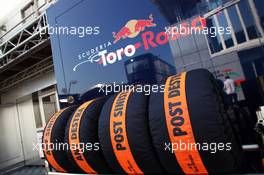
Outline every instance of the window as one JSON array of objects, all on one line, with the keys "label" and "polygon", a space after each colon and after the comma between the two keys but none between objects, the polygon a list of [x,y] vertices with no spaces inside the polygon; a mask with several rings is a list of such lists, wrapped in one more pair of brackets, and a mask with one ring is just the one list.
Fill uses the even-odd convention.
[{"label": "window", "polygon": [[246,40],[245,34],[239,17],[235,6],[232,6],[228,8],[227,9],[232,25],[237,41],[238,44],[245,42]]},{"label": "window", "polygon": [[252,7],[248,0],[241,0],[236,3],[221,10],[223,11],[217,11],[208,18],[207,19],[207,28],[218,27],[222,27],[224,28],[231,27],[232,34],[224,33],[221,37],[218,35],[215,37],[208,35],[207,36],[208,45],[212,55],[226,49],[232,51],[228,48],[237,47],[240,49],[239,45],[246,43],[253,43],[253,41],[247,41],[252,40],[259,38],[259,27],[256,23],[254,14],[258,13],[261,23],[261,24],[264,29],[264,11],[260,9],[264,6],[264,0],[255,0],[249,1],[251,2],[255,2],[256,9],[253,5]]},{"label": "window", "polygon": [[[0,28],[0,37],[2,37],[7,30],[5,25],[1,25]],[[0,56],[1,54],[1,49],[0,51]]]},{"label": "window", "polygon": [[247,0],[242,0],[238,3],[240,11],[244,22],[246,26],[248,35],[249,37],[249,39],[254,39],[258,37],[255,25],[254,19],[251,11]]},{"label": "window", "polygon": [[134,73],[134,69],[133,64],[128,64],[126,67],[128,75],[129,74],[130,74]]},{"label": "window", "polygon": [[6,32],[7,30],[5,25],[1,25],[0,27],[0,31],[2,31]]},{"label": "window", "polygon": [[264,5],[264,1],[262,0],[254,0],[256,9],[257,9],[257,12],[259,16],[261,23],[263,30],[264,28],[264,9],[263,11]]},{"label": "window", "polygon": [[127,73],[129,74],[138,72],[149,69],[149,62],[146,60],[137,60],[139,61],[134,61],[134,62],[127,65]]},{"label": "window", "polygon": [[51,94],[53,95],[46,96],[42,98],[43,106],[44,114],[46,123],[48,121],[53,114],[57,111],[58,111],[57,106],[56,100],[56,96],[55,94]]},{"label": "window", "polygon": [[[218,19],[219,25],[219,27],[222,27],[226,29],[227,28],[231,26],[228,26],[228,24],[224,13],[223,11],[221,12],[216,15]],[[226,32],[224,32],[223,36],[226,47],[226,48],[230,48],[230,47],[234,46],[234,41],[233,43],[232,35],[230,34],[226,34]]]},{"label": "window", "polygon": [[42,123],[40,109],[38,95],[38,93],[36,92],[32,94],[33,105],[35,120],[36,128],[40,128],[42,127]]},{"label": "window", "polygon": [[206,1],[208,4],[208,6],[210,10],[212,10],[218,7],[222,4],[223,4],[222,0],[208,0]]},{"label": "window", "polygon": [[34,11],[34,2],[32,1],[26,5],[21,11],[22,19],[23,19],[31,15]]},{"label": "window", "polygon": [[[218,32],[215,33],[215,35],[211,32],[207,35],[208,41],[208,43],[212,54],[220,51],[223,50],[222,44]],[[217,27],[213,16],[212,16],[208,18],[207,19],[207,27],[210,28],[215,28]]]}]

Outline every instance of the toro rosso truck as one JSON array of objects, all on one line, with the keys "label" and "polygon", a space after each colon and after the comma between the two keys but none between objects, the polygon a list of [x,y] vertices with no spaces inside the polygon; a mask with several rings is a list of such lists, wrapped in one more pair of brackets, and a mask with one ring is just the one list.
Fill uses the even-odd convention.
[{"label": "toro rosso truck", "polygon": [[[229,62],[227,54],[236,52],[236,49],[228,49],[228,45],[236,36],[234,32],[236,26],[231,24],[231,8],[236,11],[232,15],[240,14],[240,19],[243,9],[240,3],[247,4],[251,0],[229,1],[217,1],[211,2],[196,0],[89,0],[59,0],[47,10],[48,25],[43,32],[50,35],[54,63],[60,104],[61,109],[50,118],[43,133],[44,153],[49,174],[60,173],[87,174],[142,174],[146,173],[169,174],[198,174],[263,173],[263,151],[264,113],[263,100],[256,100],[263,97],[263,77],[259,76],[255,79],[247,80],[247,69],[242,69],[240,62]],[[232,80],[235,89],[230,94],[226,93],[228,88],[224,77]],[[223,49],[226,54],[221,54]],[[218,57],[213,56],[218,53]]]}]

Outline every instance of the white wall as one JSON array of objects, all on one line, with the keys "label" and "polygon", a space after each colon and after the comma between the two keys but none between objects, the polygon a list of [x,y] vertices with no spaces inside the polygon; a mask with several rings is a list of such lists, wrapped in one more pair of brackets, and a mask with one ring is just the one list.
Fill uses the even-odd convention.
[{"label": "white wall", "polygon": [[26,163],[27,163],[31,162],[35,160],[39,160],[39,157],[38,152],[34,147],[37,143],[37,135],[35,121],[33,106],[32,98],[29,94],[26,99],[23,99],[23,101],[19,101],[16,106],[17,106],[17,108],[19,120],[21,131],[21,135],[23,143],[24,159],[25,157]]},{"label": "white wall", "polygon": [[1,107],[0,108],[0,159],[0,169],[2,169],[9,166],[17,163],[23,161],[23,155],[21,141],[18,118],[17,110],[15,105],[11,105],[13,106]]},{"label": "white wall", "polygon": [[[27,6],[30,2],[34,1],[36,2],[36,6],[34,6],[34,9],[40,8],[39,9],[40,14],[41,12],[45,11],[46,8],[42,7],[43,5],[47,6],[48,4],[48,0],[19,0],[19,1],[13,9],[10,9],[10,11],[6,16],[1,18],[0,21],[0,26],[3,25],[5,25],[8,32],[8,34],[4,34],[7,32],[0,32],[0,37],[4,35],[5,35],[2,39],[3,41],[10,38],[10,37],[14,35],[23,28],[24,25],[33,18],[37,17],[37,14],[35,14],[31,16],[23,23],[21,23],[21,22],[23,18],[21,12],[21,10]],[[13,31],[13,29],[16,25],[16,27]]]},{"label": "white wall", "polygon": [[[4,25],[6,26],[6,30],[8,31],[18,24],[22,20],[21,9],[32,0],[19,0],[19,1],[13,9],[10,9],[10,11],[7,15],[0,19],[0,25]],[[6,39],[11,36],[15,34],[22,26],[21,24],[20,28],[17,29],[13,31],[6,37],[3,38]]]},{"label": "white wall", "polygon": [[[17,87],[3,94],[0,94],[2,98],[2,105],[0,105],[0,173],[2,169],[14,165],[23,161],[29,162],[38,158],[38,153],[33,151],[33,143],[36,143],[36,127],[33,107],[32,98],[31,94],[42,89],[52,85],[56,84],[54,72],[51,72],[38,78],[32,80],[26,81]],[[23,142],[22,144],[21,139]]]}]

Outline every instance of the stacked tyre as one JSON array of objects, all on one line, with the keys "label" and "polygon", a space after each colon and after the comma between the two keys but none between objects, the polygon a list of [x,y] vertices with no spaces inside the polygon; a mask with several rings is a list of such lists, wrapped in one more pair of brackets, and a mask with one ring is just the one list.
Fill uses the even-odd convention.
[{"label": "stacked tyre", "polygon": [[[60,150],[48,150],[46,146],[44,150],[46,158],[54,169],[60,172],[83,173],[125,173],[130,174],[161,173],[197,174],[220,173],[234,173],[240,171],[243,158],[242,149],[235,136],[229,121],[229,117],[224,108],[221,95],[218,89],[214,78],[211,73],[202,69],[186,72],[169,77],[166,81],[164,92],[156,92],[147,97],[144,93],[132,92],[133,91],[121,92],[110,97],[97,99],[87,102],[78,107],[71,107],[58,112],[49,121],[44,132],[43,142],[46,144],[51,143],[65,143],[66,145],[75,146],[74,149]],[[88,144],[91,149],[83,148]]]},{"label": "stacked tyre", "polygon": [[[89,174],[102,173],[111,173],[112,171],[108,166],[102,154],[100,146],[98,139],[98,121],[100,114],[101,109],[103,105],[107,98],[100,98],[98,99],[89,101],[83,104],[78,107],[72,107],[64,109],[58,112],[52,116],[45,129],[44,134],[43,141],[44,145],[56,145],[56,149],[51,149],[47,146],[44,147],[44,153],[46,158],[50,164],[55,170],[59,172],[70,173],[85,173]],[[58,152],[60,153],[59,158],[50,158],[50,154],[55,154]],[[48,139],[47,134],[48,132],[51,135],[58,135],[60,136],[52,139]],[[58,145],[65,145],[62,147]]]},{"label": "stacked tyre", "polygon": [[113,170],[117,173],[139,174],[146,173],[162,173],[163,171],[153,146],[148,124],[148,97],[141,93],[123,92],[111,97],[106,103],[103,108],[99,122],[99,138],[105,158]]},{"label": "stacked tyre", "polygon": [[[217,86],[214,78],[210,72],[200,69],[172,76],[167,79],[164,93],[153,93],[150,98],[149,109],[149,121],[153,142],[160,160],[167,173],[175,173],[196,174],[219,173],[226,173],[237,172],[241,169],[242,159],[242,149],[235,136],[229,121],[229,117],[224,108],[220,92]],[[175,150],[164,151],[164,147],[169,146]],[[217,150],[212,148],[217,146]],[[184,145],[183,149],[179,146]]]}]

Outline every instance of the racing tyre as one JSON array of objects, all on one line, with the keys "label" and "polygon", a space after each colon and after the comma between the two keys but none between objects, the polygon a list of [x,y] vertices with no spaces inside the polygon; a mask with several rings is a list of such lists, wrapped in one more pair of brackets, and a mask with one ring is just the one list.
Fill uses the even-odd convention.
[{"label": "racing tyre", "polygon": [[120,92],[120,93],[109,98],[109,99],[104,106],[99,121],[99,138],[102,148],[103,153],[109,165],[117,173],[139,174],[146,173],[162,173],[163,171],[154,150],[150,135],[148,123],[148,96],[146,96],[142,93]]},{"label": "racing tyre", "polygon": [[241,169],[241,165],[243,161],[242,153],[242,149],[237,140],[230,125],[227,112],[225,111],[220,93],[213,76],[210,72],[204,69],[200,69],[172,76],[167,79],[164,93],[160,92],[151,94],[149,106],[149,123],[154,146],[158,154],[160,160],[167,173],[190,174],[195,174],[200,173],[204,174],[211,173],[230,173],[237,172]]},{"label": "racing tyre", "polygon": [[74,105],[73,107],[69,107],[61,110],[56,113],[51,117],[46,126],[44,130],[43,138],[44,148],[44,154],[46,158],[46,159],[49,163],[56,171],[64,173],[69,172],[76,172],[76,167],[70,163],[68,159],[67,158],[67,154],[64,146],[65,146],[64,138],[65,134],[65,129],[68,121],[71,115],[75,109]]},{"label": "racing tyre", "polygon": [[86,173],[89,174],[100,174],[111,173],[112,171],[108,166],[103,156],[100,146],[98,136],[98,122],[100,114],[102,107],[106,100],[106,98],[102,98],[93,100],[83,103],[74,113],[71,118],[68,122],[66,131],[65,136],[65,141],[72,147],[68,151],[68,156],[72,163],[76,165]]}]

